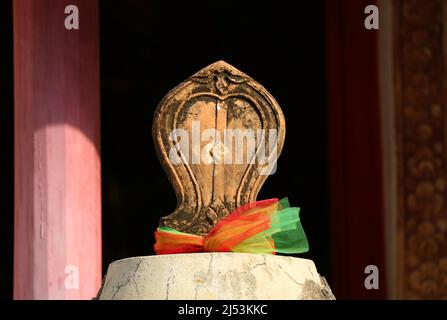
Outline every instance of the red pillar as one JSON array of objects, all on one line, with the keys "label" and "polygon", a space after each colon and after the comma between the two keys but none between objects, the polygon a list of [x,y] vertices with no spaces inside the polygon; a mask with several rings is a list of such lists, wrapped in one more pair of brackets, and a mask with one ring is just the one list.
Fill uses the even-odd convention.
[{"label": "red pillar", "polygon": [[[99,49],[98,1],[94,0],[41,0],[37,1],[13,0],[14,35],[15,154],[15,200],[14,299],[89,299],[96,295],[101,280],[101,219],[100,164]],[[67,5],[76,5],[79,10],[79,29],[67,30],[63,24],[67,15],[64,11]]]}]

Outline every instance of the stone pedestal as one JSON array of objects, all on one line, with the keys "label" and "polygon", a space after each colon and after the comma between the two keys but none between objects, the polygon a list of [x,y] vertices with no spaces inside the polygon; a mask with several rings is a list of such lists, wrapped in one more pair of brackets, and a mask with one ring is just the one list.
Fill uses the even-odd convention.
[{"label": "stone pedestal", "polygon": [[183,254],[135,257],[116,261],[110,264],[103,286],[98,295],[99,300],[117,299],[159,299],[206,300],[217,299],[221,300],[230,299],[283,299],[292,300],[315,299],[335,299],[327,283],[318,273],[312,260],[283,256],[234,253],[195,253],[193,254]]}]

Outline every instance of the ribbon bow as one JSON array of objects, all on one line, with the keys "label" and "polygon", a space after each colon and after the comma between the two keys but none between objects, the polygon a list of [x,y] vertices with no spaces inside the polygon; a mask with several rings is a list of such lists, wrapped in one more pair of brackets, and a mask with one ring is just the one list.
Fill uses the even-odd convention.
[{"label": "ribbon bow", "polygon": [[240,207],[218,223],[206,236],[202,236],[181,232],[168,227],[159,227],[155,233],[156,242],[154,248],[156,254],[168,254],[202,252],[232,252],[255,253],[268,253],[272,254],[279,253],[300,253],[308,251],[308,242],[300,222],[299,213],[299,208],[289,206],[287,197],[281,200],[274,198],[244,205]]}]

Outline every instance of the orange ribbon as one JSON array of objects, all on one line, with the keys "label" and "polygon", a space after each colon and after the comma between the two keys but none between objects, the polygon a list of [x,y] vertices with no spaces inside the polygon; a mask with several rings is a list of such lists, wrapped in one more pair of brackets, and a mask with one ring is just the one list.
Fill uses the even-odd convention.
[{"label": "orange ribbon", "polygon": [[[166,227],[159,227],[155,233],[156,242],[154,248],[156,254],[170,254],[200,252],[223,252],[238,251],[238,248],[247,240],[270,228],[271,222],[270,218],[272,214],[278,210],[279,203],[277,198],[259,201],[242,206],[223,219],[205,236],[200,236],[182,232]],[[270,251],[274,252],[274,243],[272,239],[267,241],[263,241],[263,245],[270,247]]]}]

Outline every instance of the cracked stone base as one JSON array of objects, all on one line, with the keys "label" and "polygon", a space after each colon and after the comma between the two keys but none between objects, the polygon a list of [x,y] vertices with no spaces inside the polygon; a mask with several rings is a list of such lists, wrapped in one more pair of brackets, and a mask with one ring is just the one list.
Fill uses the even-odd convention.
[{"label": "cracked stone base", "polygon": [[325,280],[318,273],[312,260],[283,256],[235,253],[195,253],[193,254],[183,254],[135,257],[116,261],[110,264],[103,286],[98,294],[100,300],[114,299],[118,300],[131,299],[158,299],[206,300],[217,299],[285,299],[289,300],[318,299],[330,300],[335,298]]}]

